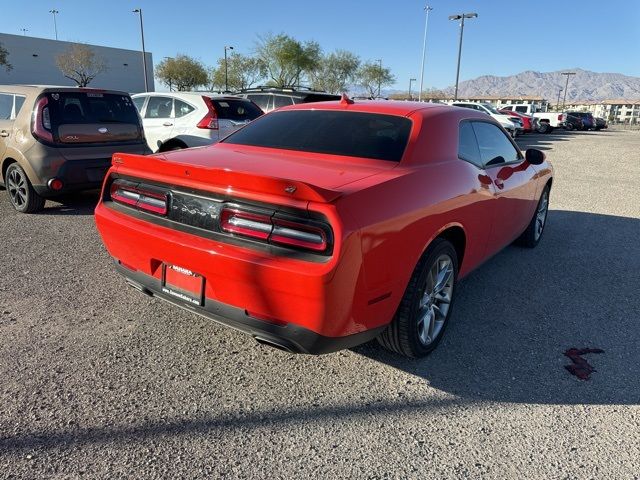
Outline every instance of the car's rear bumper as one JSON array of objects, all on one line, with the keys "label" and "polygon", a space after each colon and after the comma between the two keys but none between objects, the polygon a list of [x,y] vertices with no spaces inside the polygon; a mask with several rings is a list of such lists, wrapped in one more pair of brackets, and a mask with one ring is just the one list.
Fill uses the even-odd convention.
[{"label": "car's rear bumper", "polygon": [[126,279],[128,284],[139,290],[147,295],[159,298],[180,307],[211,319],[220,323],[248,334],[261,343],[293,353],[324,354],[355,346],[371,340],[380,334],[385,327],[381,327],[350,335],[339,337],[327,337],[300,326],[291,323],[282,325],[271,323],[251,316],[246,310],[219,302],[205,297],[204,306],[195,306],[162,292],[161,280],[124,267],[116,262],[116,268]]}]

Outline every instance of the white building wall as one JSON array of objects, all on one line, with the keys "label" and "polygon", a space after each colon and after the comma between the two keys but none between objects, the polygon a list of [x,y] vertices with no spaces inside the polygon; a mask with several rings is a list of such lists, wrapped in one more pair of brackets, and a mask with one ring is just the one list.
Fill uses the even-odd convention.
[{"label": "white building wall", "polygon": [[[9,53],[8,60],[13,68],[8,72],[0,66],[0,84],[27,84],[75,86],[75,82],[63,76],[56,64],[56,56],[70,48],[75,43],[40,38],[0,33],[0,43]],[[142,52],[101,46],[87,45],[103,58],[107,67],[106,71],[100,74],[90,83],[90,87],[120,90],[132,93],[144,92],[144,80],[142,58]],[[148,85],[150,91],[154,91],[153,61],[151,52],[146,52]]]}]

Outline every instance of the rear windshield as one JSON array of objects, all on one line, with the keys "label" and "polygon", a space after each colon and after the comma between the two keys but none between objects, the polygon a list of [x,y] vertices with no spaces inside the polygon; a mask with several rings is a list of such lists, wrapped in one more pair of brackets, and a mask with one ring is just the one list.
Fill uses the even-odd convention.
[{"label": "rear windshield", "polygon": [[54,126],[69,124],[89,124],[112,123],[121,123],[139,125],[139,117],[131,98],[127,95],[95,92],[61,92],[47,94],[48,102],[50,109],[51,121]]},{"label": "rear windshield", "polygon": [[234,121],[251,121],[263,114],[262,110],[249,100],[241,99],[212,99],[217,115],[219,119],[226,119]]},{"label": "rear windshield", "polygon": [[225,143],[273,148],[367,158],[399,162],[407,144],[412,124],[408,118],[390,115],[367,113],[324,110],[292,110],[271,113],[252,123],[223,140]]}]

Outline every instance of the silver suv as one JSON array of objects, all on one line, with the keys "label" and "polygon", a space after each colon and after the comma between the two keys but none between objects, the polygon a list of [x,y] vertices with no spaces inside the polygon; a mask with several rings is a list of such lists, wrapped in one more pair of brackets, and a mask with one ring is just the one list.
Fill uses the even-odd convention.
[{"label": "silver suv", "polygon": [[11,85],[0,85],[0,185],[6,186],[12,206],[19,212],[30,213],[41,210],[44,206],[46,198],[73,191],[93,189],[100,186],[115,152],[143,154],[151,153],[146,143],[140,118],[129,94],[123,92],[83,88]]}]

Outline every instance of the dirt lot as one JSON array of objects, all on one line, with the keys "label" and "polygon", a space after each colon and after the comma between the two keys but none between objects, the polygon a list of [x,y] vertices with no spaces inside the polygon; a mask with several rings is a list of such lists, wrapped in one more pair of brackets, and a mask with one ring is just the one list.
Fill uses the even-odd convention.
[{"label": "dirt lot", "polygon": [[[398,358],[373,344],[321,357],[297,356],[260,346],[250,338],[140,294],[116,275],[95,231],[92,215],[95,193],[75,197],[62,204],[49,202],[45,214],[21,217],[9,207],[6,192],[0,190],[0,478],[363,478],[563,478],[640,479],[640,131],[608,131],[527,136],[520,142],[544,149],[557,168],[546,235],[535,251],[509,247],[462,282],[452,323],[438,350],[420,362]],[[597,370],[589,381],[580,381],[565,370],[564,350],[574,347],[602,348],[604,353],[585,356]]]}]

